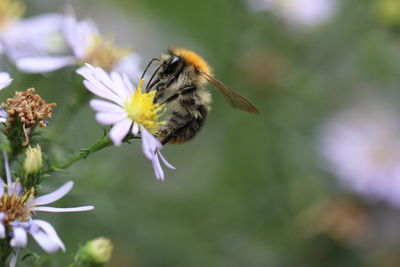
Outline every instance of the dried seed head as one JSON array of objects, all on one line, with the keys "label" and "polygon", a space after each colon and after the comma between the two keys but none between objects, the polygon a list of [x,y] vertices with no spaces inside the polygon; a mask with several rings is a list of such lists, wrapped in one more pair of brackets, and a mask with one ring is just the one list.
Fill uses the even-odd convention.
[{"label": "dried seed head", "polygon": [[52,118],[52,108],[57,105],[54,103],[47,104],[38,94],[34,94],[35,90],[34,88],[31,88],[26,91],[22,92],[16,92],[14,98],[7,98],[7,103],[2,106],[7,112],[9,116],[8,121],[10,124],[6,127],[6,131],[14,121],[20,121],[22,124],[26,139],[25,143],[23,145],[29,144],[29,140],[28,136],[37,125],[41,127],[46,127],[47,125],[46,118]]}]

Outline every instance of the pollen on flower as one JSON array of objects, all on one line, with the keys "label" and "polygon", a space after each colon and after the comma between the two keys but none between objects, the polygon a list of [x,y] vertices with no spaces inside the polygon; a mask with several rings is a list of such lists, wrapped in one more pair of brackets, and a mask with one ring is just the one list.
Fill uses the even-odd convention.
[{"label": "pollen on flower", "polygon": [[[34,199],[34,192],[35,194],[34,188],[32,188],[23,194],[18,194],[18,190],[15,188],[12,194],[5,192],[0,196],[0,213],[4,214],[3,223],[6,224],[12,222],[16,220],[20,222],[24,222],[28,221],[33,214],[32,210],[33,206],[31,206],[31,200]],[[18,184],[18,180],[17,182],[14,184]]]},{"label": "pollen on flower", "polygon": [[88,49],[85,56],[82,60],[82,64],[84,63],[88,63],[95,66],[100,67],[108,71],[110,71],[114,67],[116,63],[131,53],[129,49],[116,47],[113,40],[109,38],[105,38],[99,35],[92,35],[92,45]]},{"label": "pollen on flower", "polygon": [[57,105],[54,103],[47,104],[38,94],[34,94],[35,90],[33,87],[24,92],[17,92],[13,98],[8,98],[6,103],[2,106],[7,112],[9,116],[8,121],[10,124],[5,128],[6,132],[11,126],[9,125],[15,121],[19,121],[22,123],[26,138],[24,145],[29,145],[29,140],[28,136],[33,129],[38,125],[41,127],[45,127],[48,125],[45,121],[46,118],[52,118],[52,108]]},{"label": "pollen on flower", "polygon": [[4,0],[0,1],[0,30],[4,30],[5,28],[19,19],[24,14],[25,10],[25,5],[22,3],[18,1],[14,0]]},{"label": "pollen on flower", "polygon": [[160,125],[165,124],[165,121],[159,121],[159,119],[166,111],[165,104],[154,103],[154,98],[157,91],[153,91],[148,93],[142,93],[142,85],[144,80],[142,79],[139,83],[137,90],[135,92],[126,103],[124,106],[129,118],[140,125],[144,126],[147,130],[153,134],[156,134],[158,130]]}]

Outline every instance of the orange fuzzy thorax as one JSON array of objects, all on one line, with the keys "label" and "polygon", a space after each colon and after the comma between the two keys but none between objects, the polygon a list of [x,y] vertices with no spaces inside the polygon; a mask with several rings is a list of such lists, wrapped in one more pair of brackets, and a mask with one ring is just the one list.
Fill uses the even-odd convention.
[{"label": "orange fuzzy thorax", "polygon": [[191,65],[195,68],[205,73],[210,75],[212,74],[212,70],[211,68],[205,60],[200,56],[194,52],[186,49],[178,48],[173,48],[172,51],[176,56],[180,57],[187,63]]}]

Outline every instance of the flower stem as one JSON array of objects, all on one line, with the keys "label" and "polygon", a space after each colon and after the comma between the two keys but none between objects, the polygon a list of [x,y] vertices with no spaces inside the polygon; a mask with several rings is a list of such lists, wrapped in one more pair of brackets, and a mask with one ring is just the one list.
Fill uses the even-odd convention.
[{"label": "flower stem", "polygon": [[[62,171],[64,170],[76,162],[86,158],[87,157],[92,154],[102,149],[110,146],[114,144],[113,143],[109,137],[108,134],[104,134],[97,142],[88,148],[86,149],[81,149],[79,153],[71,157],[65,161],[57,164],[54,164],[47,169],[44,170],[43,173],[49,173],[58,171]],[[136,139],[141,137],[131,136],[127,136],[124,140],[124,142],[128,142],[132,139]]]}]

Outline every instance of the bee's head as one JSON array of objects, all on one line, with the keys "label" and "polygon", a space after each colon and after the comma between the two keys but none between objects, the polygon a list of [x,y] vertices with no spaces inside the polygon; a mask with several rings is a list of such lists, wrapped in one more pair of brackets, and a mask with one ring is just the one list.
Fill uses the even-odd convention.
[{"label": "bee's head", "polygon": [[182,59],[182,58],[176,55],[172,54],[167,54],[167,55],[162,63],[161,69],[161,73],[166,76],[171,76],[179,75],[183,68],[185,63]]},{"label": "bee's head", "polygon": [[176,57],[180,59],[179,61],[183,62],[183,66],[188,66],[190,69],[196,73],[202,72],[206,74],[211,75],[212,73],[212,69],[204,59],[196,53],[192,51],[186,49],[173,47],[172,49],[171,47],[168,53],[172,58]]}]

